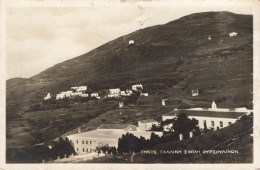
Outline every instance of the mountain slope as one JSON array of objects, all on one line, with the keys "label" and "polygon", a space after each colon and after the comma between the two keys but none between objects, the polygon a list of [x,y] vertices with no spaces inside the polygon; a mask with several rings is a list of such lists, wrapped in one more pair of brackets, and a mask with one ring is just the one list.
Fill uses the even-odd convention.
[{"label": "mountain slope", "polygon": [[[252,50],[253,34],[252,27],[252,16],[246,15],[240,15],[227,12],[208,12],[189,15],[163,25],[155,26],[136,31],[130,34],[120,37],[101,46],[93,50],[88,53],[56,65],[31,78],[18,80],[7,80],[7,117],[12,117],[26,110],[30,104],[40,102],[47,93],[55,94],[76,85],[87,85],[91,88],[97,90],[116,87],[123,88],[136,82],[142,82],[147,89],[153,89],[155,83],[163,87],[163,90],[167,91],[167,96],[174,101],[176,96],[190,96],[190,90],[193,88],[199,88],[203,90],[204,94],[199,99],[203,100],[214,99],[219,99],[219,103],[229,103],[229,107],[232,105],[250,105],[252,98],[250,91],[253,83],[251,74],[253,65]],[[229,37],[229,33],[234,31],[238,33],[238,37]],[[128,45],[128,40],[135,40],[135,45]],[[245,93],[243,98],[231,98],[241,94]],[[210,35],[211,40],[207,39]]]}]

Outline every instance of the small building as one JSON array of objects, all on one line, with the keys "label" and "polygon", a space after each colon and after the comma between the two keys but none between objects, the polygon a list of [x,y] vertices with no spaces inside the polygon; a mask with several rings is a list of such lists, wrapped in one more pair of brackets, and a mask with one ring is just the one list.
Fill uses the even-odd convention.
[{"label": "small building", "polygon": [[138,128],[142,131],[146,131],[151,130],[153,124],[154,125],[158,125],[158,122],[153,119],[149,119],[145,120],[142,120],[138,121]]},{"label": "small building", "polygon": [[91,93],[91,97],[97,97],[95,98],[99,97],[99,94],[98,93]]},{"label": "small building", "polygon": [[121,90],[118,88],[114,89],[109,89],[109,92],[108,97],[112,97],[119,98],[121,93],[120,94]]},{"label": "small building", "polygon": [[212,103],[212,109],[217,109],[217,106],[214,100]]},{"label": "small building", "polygon": [[44,100],[48,100],[51,99],[51,96],[49,92],[45,98],[44,96]]},{"label": "small building", "polygon": [[122,108],[124,104],[123,102],[119,102],[119,108]]},{"label": "small building", "polygon": [[213,38],[210,36],[208,36],[208,40],[211,40]]},{"label": "small building", "polygon": [[141,83],[139,84],[132,85],[132,90],[135,91],[139,91],[143,90],[143,87]]},{"label": "small building", "polygon": [[193,98],[195,96],[199,96],[199,89],[194,89],[196,90],[191,90]]},{"label": "small building", "polygon": [[230,35],[228,36],[233,37],[238,35],[238,33],[236,32],[232,32],[228,34]]},{"label": "small building", "polygon": [[129,45],[134,44],[134,40],[130,40],[129,43]]},{"label": "small building", "polygon": [[61,93],[56,95],[56,100],[62,99],[66,97],[65,96],[64,93]]},{"label": "small building", "polygon": [[144,96],[146,97],[150,94],[146,93],[141,93],[140,96]]},{"label": "small building", "polygon": [[85,92],[87,90],[87,86],[79,86],[77,90],[75,91],[80,92]]},{"label": "small building", "polygon": [[133,91],[132,93],[132,90],[128,89],[126,89],[126,95],[130,95],[128,96],[132,95]]},{"label": "small building", "polygon": [[166,105],[166,101],[169,99],[162,99],[162,106],[165,106]]}]

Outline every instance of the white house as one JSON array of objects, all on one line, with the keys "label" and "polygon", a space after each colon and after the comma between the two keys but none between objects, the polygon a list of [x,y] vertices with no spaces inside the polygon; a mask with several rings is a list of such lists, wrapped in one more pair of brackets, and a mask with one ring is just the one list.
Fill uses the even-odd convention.
[{"label": "white house", "polygon": [[99,94],[97,93],[91,93],[91,97],[99,97]]},{"label": "white house", "polygon": [[232,32],[228,35],[231,37],[237,36],[239,34],[236,32]]},{"label": "white house", "polygon": [[56,96],[56,100],[65,98],[65,95],[61,93],[62,94],[57,94]]},{"label": "white house", "polygon": [[162,99],[162,106],[165,106],[166,105],[166,101],[169,99]]},{"label": "white house", "polygon": [[123,102],[119,102],[119,108],[122,108],[124,104]]},{"label": "white house", "polygon": [[130,40],[129,43],[129,45],[134,44],[134,40]]},{"label": "white house", "polygon": [[52,99],[51,98],[51,96],[49,92],[45,98],[44,96],[44,100]]},{"label": "white house", "polygon": [[152,130],[151,129],[153,124],[154,125],[158,125],[158,122],[153,119],[149,119],[145,120],[142,120],[138,121],[138,128],[142,131]]},{"label": "white house", "polygon": [[217,106],[214,100],[212,103],[212,109],[217,109]]},{"label": "white house", "polygon": [[141,83],[139,84],[132,85],[132,90],[135,91],[143,90],[143,87]]},{"label": "white house", "polygon": [[150,94],[146,93],[141,93],[140,96],[146,96],[146,97]]},{"label": "white house", "polygon": [[[82,133],[75,134],[67,136],[74,148],[77,153],[90,152],[97,152],[96,147],[107,145],[110,147],[118,147],[118,139],[122,137],[122,135],[127,133],[131,133],[137,137],[140,138],[141,136],[145,138],[145,139],[149,139],[151,135],[152,131],[143,131],[139,130],[136,126],[127,124],[103,124],[95,130],[90,131]],[[162,136],[162,132],[153,132],[159,136]]]},{"label": "white house", "polygon": [[75,91],[80,92],[85,92],[87,90],[87,86],[79,86],[77,90]]},{"label": "white house", "polygon": [[109,92],[108,97],[112,97],[119,98],[120,96],[120,92],[122,91],[118,88],[114,89],[109,89]]},{"label": "white house", "polygon": [[126,95],[130,96],[133,92],[131,91],[133,90],[127,89],[126,90]]},{"label": "white house", "polygon": [[194,89],[196,90],[191,90],[193,98],[195,96],[199,96],[199,89]]}]

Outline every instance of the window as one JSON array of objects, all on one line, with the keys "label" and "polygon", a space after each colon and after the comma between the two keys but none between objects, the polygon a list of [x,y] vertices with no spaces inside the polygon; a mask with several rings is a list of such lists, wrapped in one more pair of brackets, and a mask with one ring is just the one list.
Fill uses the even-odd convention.
[{"label": "window", "polygon": [[82,141],[82,144],[84,144],[84,141]]},{"label": "window", "polygon": [[84,148],[83,147],[83,152],[85,152]]},{"label": "window", "polygon": [[92,142],[93,141],[90,141],[90,145]]},{"label": "window", "polygon": [[78,144],[78,140],[76,140],[77,145]]},{"label": "window", "polygon": [[86,148],[86,152],[88,152],[88,148]]},{"label": "window", "polygon": [[77,147],[77,152],[79,150]]},{"label": "window", "polygon": [[232,123],[230,122],[228,122],[229,127]]},{"label": "window", "polygon": [[203,122],[204,126],[204,128],[207,128],[207,124],[205,119]]},{"label": "window", "polygon": [[88,144],[88,141],[86,141],[86,144]]},{"label": "window", "polygon": [[92,152],[92,149],[90,149],[90,152]]},{"label": "window", "polygon": [[214,127],[214,121],[211,121],[211,126]]},{"label": "window", "polygon": [[220,121],[220,127],[223,127],[223,121]]}]

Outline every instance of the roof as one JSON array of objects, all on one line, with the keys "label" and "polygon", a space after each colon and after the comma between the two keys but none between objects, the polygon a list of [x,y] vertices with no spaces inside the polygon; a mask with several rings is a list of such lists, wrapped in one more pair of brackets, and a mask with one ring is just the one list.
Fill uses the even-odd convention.
[{"label": "roof", "polygon": [[102,125],[97,128],[100,129],[120,129],[124,130],[125,129],[129,126],[131,125],[129,124],[102,124]]},{"label": "roof", "polygon": [[[131,131],[127,132],[123,130],[118,130],[114,129],[108,130],[110,131],[103,129],[96,129],[98,130],[94,130],[82,133],[75,134],[68,136],[69,139],[77,137],[84,138],[98,139],[96,138],[102,139],[117,140],[122,137],[123,134],[130,133],[138,137],[142,136],[147,139],[150,139],[151,134],[154,131]],[[161,132],[154,132],[156,134],[160,136],[162,136],[163,133]]]},{"label": "roof", "polygon": [[224,118],[232,118],[234,119],[246,114],[248,112],[225,112],[211,111],[195,110],[180,110],[179,113],[184,113],[188,115],[188,116],[199,117],[207,117]]},{"label": "roof", "polygon": [[153,119],[147,119],[145,120],[141,120],[138,122],[145,123],[158,122]]},{"label": "roof", "polygon": [[73,137],[81,137],[94,138],[98,138],[113,139],[118,140],[118,138],[122,137],[122,135],[126,133],[124,130],[114,130],[112,129],[108,131],[109,130],[101,129],[96,129],[98,130],[87,131],[89,132],[80,133],[68,136],[68,138]]}]

